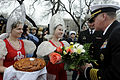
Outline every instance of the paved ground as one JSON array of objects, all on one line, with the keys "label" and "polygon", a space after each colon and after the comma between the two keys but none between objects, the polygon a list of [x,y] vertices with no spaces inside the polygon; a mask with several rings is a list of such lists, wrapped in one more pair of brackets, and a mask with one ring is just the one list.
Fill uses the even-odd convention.
[{"label": "paved ground", "polygon": [[[67,80],[72,80],[72,77],[73,71],[67,71]],[[77,76],[77,78],[78,78],[78,77]],[[76,80],[77,80],[77,79],[76,78]]]},{"label": "paved ground", "polygon": [[67,71],[67,80],[72,80],[72,75],[73,71]]}]

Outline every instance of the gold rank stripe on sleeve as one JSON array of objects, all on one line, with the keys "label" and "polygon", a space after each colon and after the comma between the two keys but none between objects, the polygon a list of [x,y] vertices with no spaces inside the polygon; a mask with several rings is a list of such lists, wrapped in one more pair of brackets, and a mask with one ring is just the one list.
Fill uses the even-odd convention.
[{"label": "gold rank stripe on sleeve", "polygon": [[94,62],[96,66],[100,66],[99,65],[96,61]]},{"label": "gold rank stripe on sleeve", "polygon": [[98,80],[97,73],[98,69],[91,69],[90,72],[90,76],[91,80]]}]

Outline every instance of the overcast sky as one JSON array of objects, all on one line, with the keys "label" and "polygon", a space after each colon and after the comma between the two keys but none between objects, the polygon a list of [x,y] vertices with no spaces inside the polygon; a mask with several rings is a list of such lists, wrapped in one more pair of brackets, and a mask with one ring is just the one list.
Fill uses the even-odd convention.
[{"label": "overcast sky", "polygon": [[[50,15],[48,18],[41,18],[41,16],[44,16],[44,13],[46,9],[46,6],[43,5],[47,2],[47,0],[44,4],[43,1],[45,0],[41,1],[43,2],[38,5],[33,6],[37,9],[36,10],[33,15],[32,14],[33,10],[34,11],[33,7],[29,7],[31,4],[32,6],[32,4],[34,0],[24,0],[24,2],[26,10],[27,15],[31,15],[34,16],[32,18],[35,22],[37,25],[47,25],[48,24],[51,17]],[[4,12],[10,14],[18,5],[19,7],[19,3],[14,0],[15,1],[11,0],[8,0],[10,1],[14,1],[12,3],[11,2],[9,7],[6,5],[8,5],[7,2],[8,2],[7,0],[3,0],[6,1],[6,3],[4,7],[3,7],[1,3],[0,5],[0,11],[4,13]],[[68,15],[62,15],[63,18],[71,18],[70,15],[66,14]],[[64,1],[65,4],[67,4],[67,0],[61,0]],[[39,4],[37,3],[36,3],[34,4]],[[8,7],[5,7],[6,6]]]},{"label": "overcast sky", "polygon": [[[44,6],[47,1],[45,2],[43,4],[43,2],[39,5],[37,5],[35,6],[36,10],[34,13],[33,18],[37,24],[47,25],[48,24],[51,17],[51,16],[45,18],[41,18],[41,16],[44,16],[44,12],[46,11],[46,6]],[[27,13],[27,14],[31,15],[32,13],[31,14],[28,7],[29,7],[30,4],[31,6],[32,0],[25,0],[24,3],[27,10],[26,9]],[[64,15],[61,17],[66,18],[70,18],[70,16],[68,15]],[[61,0],[64,1],[65,5],[67,2],[67,0]],[[31,2],[30,3],[30,1],[31,1]],[[28,2],[29,2],[29,3],[28,4]],[[37,4],[37,3],[36,2],[36,4]]]},{"label": "overcast sky", "polygon": [[[51,16],[47,18],[41,18],[41,16],[43,16],[44,12],[46,9],[45,9],[46,7],[43,7],[44,3],[42,2],[40,5],[37,5],[35,6],[36,10],[32,18],[38,26],[39,24],[46,25],[49,23],[49,20],[50,20]],[[0,10],[1,12],[8,12],[9,14],[13,11],[14,8],[16,8],[19,4],[18,2],[15,2],[15,1],[11,3],[11,5],[9,7],[7,6],[8,4],[6,4],[7,7],[4,6],[5,7],[1,6],[1,4],[0,4]],[[29,13],[33,11],[33,8],[28,6],[32,4],[34,0],[24,0],[24,4],[25,4],[26,12],[28,15],[32,15],[32,13]],[[64,18],[70,18],[70,16],[69,15],[65,15],[61,17],[64,17]],[[67,4],[67,0],[61,0],[64,1],[65,4]],[[120,0],[113,0],[116,1],[120,3]],[[8,0],[6,0],[6,3]],[[38,3],[35,3],[38,4]],[[29,10],[32,10],[32,11]],[[79,5],[79,3],[78,4]],[[32,8],[30,9],[30,8]],[[5,1],[5,0],[4,0]],[[9,0],[10,1],[10,0]],[[13,1],[13,0],[12,0]]]},{"label": "overcast sky", "polygon": [[[41,16],[43,16],[44,12],[46,10],[45,7],[43,7],[44,3],[41,3],[41,5],[38,6],[35,6],[36,10],[34,15],[34,17],[33,17],[35,21],[37,24],[42,24],[42,25],[45,25],[49,23],[49,20],[50,20],[51,16],[49,16],[47,19],[46,18],[41,18]],[[32,0],[26,0],[24,2],[27,10],[27,13],[32,14],[32,13],[29,13],[29,10],[28,7],[29,7],[29,5],[31,5],[32,2]],[[62,16],[63,18],[71,18],[71,16],[68,13],[66,15]],[[68,7],[68,2],[67,2],[68,0],[62,0],[64,4],[66,4],[66,7]],[[119,4],[120,4],[120,0],[114,0],[114,1],[119,2]],[[81,3],[77,2],[76,4],[78,4],[79,5]],[[30,1],[31,1],[31,2]],[[28,2],[29,2],[29,3]],[[120,5],[119,5],[120,6]]]},{"label": "overcast sky", "polygon": [[120,3],[120,0],[113,0],[115,1]]}]

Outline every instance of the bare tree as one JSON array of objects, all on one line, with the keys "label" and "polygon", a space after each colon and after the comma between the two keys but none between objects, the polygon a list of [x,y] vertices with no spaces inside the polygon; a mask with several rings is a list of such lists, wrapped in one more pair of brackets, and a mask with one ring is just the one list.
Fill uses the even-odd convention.
[{"label": "bare tree", "polygon": [[[86,0],[85,1],[85,6],[87,6],[87,10],[85,14],[88,15],[89,15],[91,11],[90,8],[91,4],[95,1],[94,0],[90,0],[89,2]],[[81,27],[83,27],[87,20],[88,19],[84,19],[83,23],[82,23]],[[85,18],[86,18],[86,17],[85,16]]]},{"label": "bare tree", "polygon": [[68,2],[69,6],[69,9],[67,9],[64,3],[60,2],[62,4],[60,4],[62,7],[64,12],[65,11],[71,16],[73,20],[76,24],[78,28],[78,32],[80,32],[80,26],[78,21],[74,12],[72,12],[72,10],[73,4],[75,0],[68,0],[69,4]]},{"label": "bare tree", "polygon": [[51,9],[52,15],[56,14],[59,10],[60,8],[60,0],[54,1],[56,0],[50,0],[51,5],[52,3],[52,8]]},{"label": "bare tree", "polygon": [[[76,1],[80,1],[78,0],[66,0],[69,2],[67,4],[70,6],[67,8],[65,3],[62,2],[62,0],[45,0],[43,1],[47,1],[50,2],[46,5],[45,5],[46,7],[49,3],[49,7],[47,8],[48,10],[47,11],[49,12],[46,12],[44,17],[47,16],[52,13],[52,15],[56,14],[59,10],[59,12],[63,11],[68,13],[71,17],[77,26],[78,28],[78,32],[80,32],[80,24],[78,19],[80,19],[80,15],[82,15],[82,16],[88,14],[89,14],[90,10],[90,7],[93,2],[94,2],[98,3],[98,0],[84,0],[85,4],[84,2],[84,6],[82,6],[81,11],[83,13],[80,14],[80,9],[76,10],[72,8],[74,8],[74,4],[75,6],[80,8],[78,4],[75,5],[74,2]],[[34,5],[37,5],[34,3],[38,2],[39,3],[42,1],[40,0],[34,0],[34,1],[31,6],[32,6],[33,10],[33,15],[36,10],[34,7]],[[26,19],[33,24],[33,26],[37,27],[34,21],[26,14]],[[103,0],[99,1],[99,2],[103,3],[107,3],[111,1],[109,0]],[[22,4],[23,1],[26,1],[24,0],[16,0],[20,3],[18,4]],[[81,26],[82,27],[86,21],[84,19],[84,21]]]},{"label": "bare tree", "polygon": [[[84,11],[84,8],[86,7],[82,7],[81,10],[81,14],[80,14],[80,10],[79,12],[80,9],[77,10],[75,11],[73,10],[74,2],[78,0],[68,0],[68,4],[69,6],[70,7],[66,8],[66,4],[64,3],[60,0],[50,0],[51,1],[49,1],[51,5],[52,3],[52,6],[48,11],[52,13],[53,16],[55,14],[59,11],[63,11],[68,13],[71,17],[77,26],[78,30],[78,33],[80,33],[80,24],[82,23],[79,23],[80,15],[86,14]],[[90,2],[87,2],[87,0],[85,0],[85,5],[88,7],[87,11],[88,9],[87,14],[91,11],[90,10],[89,8],[90,6],[93,1],[94,0],[90,0]],[[84,21],[81,27],[83,26],[86,21]],[[79,4],[75,5],[78,6],[78,5]]]},{"label": "bare tree", "polygon": [[[30,23],[31,21],[31,23],[34,27],[38,27],[37,26],[33,20],[26,14],[26,18]],[[21,4],[22,4],[24,0],[17,0],[21,6]]]}]

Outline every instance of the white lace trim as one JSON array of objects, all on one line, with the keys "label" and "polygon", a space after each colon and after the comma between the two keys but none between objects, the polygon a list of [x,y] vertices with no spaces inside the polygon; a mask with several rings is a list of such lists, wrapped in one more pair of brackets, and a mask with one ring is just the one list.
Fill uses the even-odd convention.
[{"label": "white lace trim", "polygon": [[[43,42],[39,45],[36,53],[37,55],[37,57],[39,57],[47,55],[55,51],[56,50],[56,46],[55,48],[49,41],[45,41]],[[69,43],[65,41],[62,41],[65,47],[69,46]]]}]

